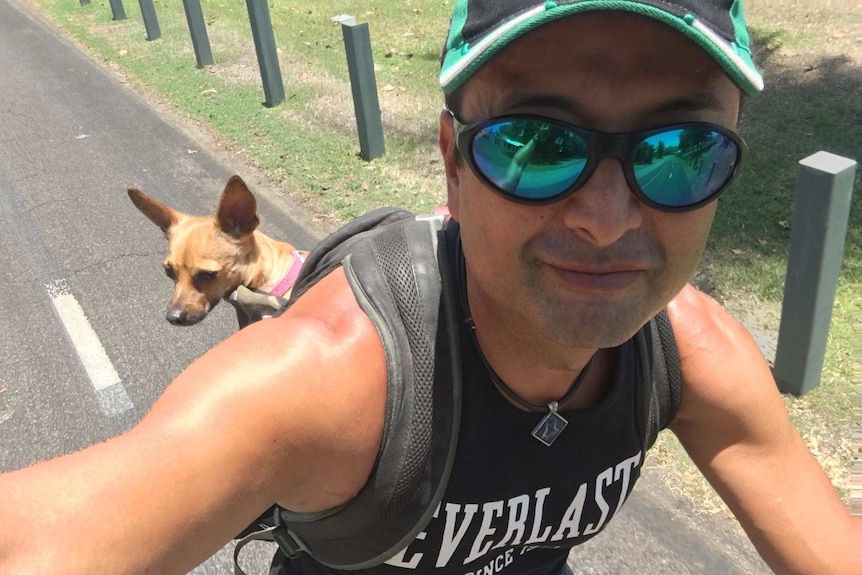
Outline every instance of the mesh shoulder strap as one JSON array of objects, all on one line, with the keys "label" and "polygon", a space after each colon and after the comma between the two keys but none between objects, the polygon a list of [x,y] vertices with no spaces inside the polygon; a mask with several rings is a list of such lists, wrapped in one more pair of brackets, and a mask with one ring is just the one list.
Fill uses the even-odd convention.
[{"label": "mesh shoulder strap", "polygon": [[681,399],[681,384],[678,352],[671,324],[666,310],[662,310],[636,335],[643,372],[644,386],[646,390],[645,403],[645,449],[649,449],[655,442],[659,431],[668,427],[678,411]]},{"label": "mesh shoulder strap", "polygon": [[385,562],[412,540],[430,520],[444,492],[454,458],[460,419],[461,370],[455,295],[442,219],[420,219],[406,212],[386,210],[370,213],[330,236],[308,256],[291,298],[291,303],[336,267],[342,267],[358,303],[373,323],[382,342],[387,362],[387,403],[383,438],[374,470],[367,484],[353,500],[335,509],[315,514],[299,514],[275,507],[250,530],[239,535],[246,541],[257,539],[275,540],[286,558],[305,551],[321,564],[340,569],[360,569]]},{"label": "mesh shoulder strap", "polygon": [[334,269],[340,266],[355,245],[367,241],[372,234],[380,234],[381,230],[401,222],[414,221],[417,216],[400,208],[383,207],[364,214],[352,220],[329,235],[313,247],[307,256],[290,296],[289,304],[293,302]]}]

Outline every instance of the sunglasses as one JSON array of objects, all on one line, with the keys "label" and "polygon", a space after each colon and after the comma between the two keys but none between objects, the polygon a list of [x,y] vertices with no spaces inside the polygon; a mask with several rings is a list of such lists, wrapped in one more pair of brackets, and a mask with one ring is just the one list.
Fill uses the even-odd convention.
[{"label": "sunglasses", "polygon": [[609,156],[619,159],[628,183],[635,195],[648,206],[664,212],[681,212],[695,209],[717,198],[735,177],[747,148],[739,136],[725,128],[711,123],[689,122],[629,133],[605,133],[591,131],[562,121],[534,115],[508,115],[463,125],[454,116],[457,149],[479,179],[499,194],[515,202],[532,205],[543,205],[561,200],[583,186],[603,158]]}]

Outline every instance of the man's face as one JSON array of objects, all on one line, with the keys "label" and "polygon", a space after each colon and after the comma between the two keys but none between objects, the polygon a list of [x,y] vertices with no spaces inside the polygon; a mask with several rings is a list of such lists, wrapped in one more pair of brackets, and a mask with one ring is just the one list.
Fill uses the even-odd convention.
[{"label": "man's face", "polygon": [[[641,203],[630,190],[618,159],[604,158],[584,186],[568,197],[552,205],[530,206],[510,202],[485,186],[463,161],[457,163],[452,122],[443,116],[441,127],[441,146],[446,164],[450,213],[460,223],[468,276],[468,288],[473,315],[522,338],[547,338],[557,345],[595,348],[616,346],[630,337],[683,287],[695,270],[714,216],[716,202],[686,213],[662,213]],[[565,19],[525,36],[492,59],[464,86],[460,120],[467,123],[511,113],[528,113],[551,117],[597,131],[618,132],[646,129],[686,121],[711,122],[733,128],[737,118],[740,92],[718,66],[691,42],[665,26],[634,15],[595,13]]]}]

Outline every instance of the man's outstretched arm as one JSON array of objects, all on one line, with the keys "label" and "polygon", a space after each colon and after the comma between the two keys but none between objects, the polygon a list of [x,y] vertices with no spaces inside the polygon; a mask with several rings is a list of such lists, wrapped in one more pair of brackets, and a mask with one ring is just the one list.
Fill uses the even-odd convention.
[{"label": "man's outstretched arm", "polygon": [[203,356],[173,382],[141,423],[124,435],[74,454],[0,476],[0,573],[12,575],[42,573],[185,573],[210,556],[276,501],[296,511],[322,510],[349,500],[364,485],[379,449],[385,402],[385,361],[375,330],[356,304],[342,273],[335,271],[283,316],[248,326]]},{"label": "man's outstretched arm", "polygon": [[671,427],[695,463],[733,512],[766,562],[777,574],[836,575],[862,575],[862,520],[852,517],[790,420],[769,368],[752,337],[715,302],[688,286],[668,307],[680,352],[683,383],[682,401],[679,413]]}]

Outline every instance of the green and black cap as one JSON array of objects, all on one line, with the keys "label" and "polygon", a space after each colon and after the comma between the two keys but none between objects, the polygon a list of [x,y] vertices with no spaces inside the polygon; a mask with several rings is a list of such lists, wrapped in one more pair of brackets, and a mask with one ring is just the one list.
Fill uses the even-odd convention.
[{"label": "green and black cap", "polygon": [[440,84],[445,94],[453,92],[505,46],[523,35],[544,25],[575,14],[600,11],[623,11],[646,16],[667,25],[685,35],[713,57],[745,94],[753,95],[763,90],[763,80],[753,61],[744,16],[743,0],[566,0],[538,2],[534,0],[456,0],[450,28],[441,61]]}]

